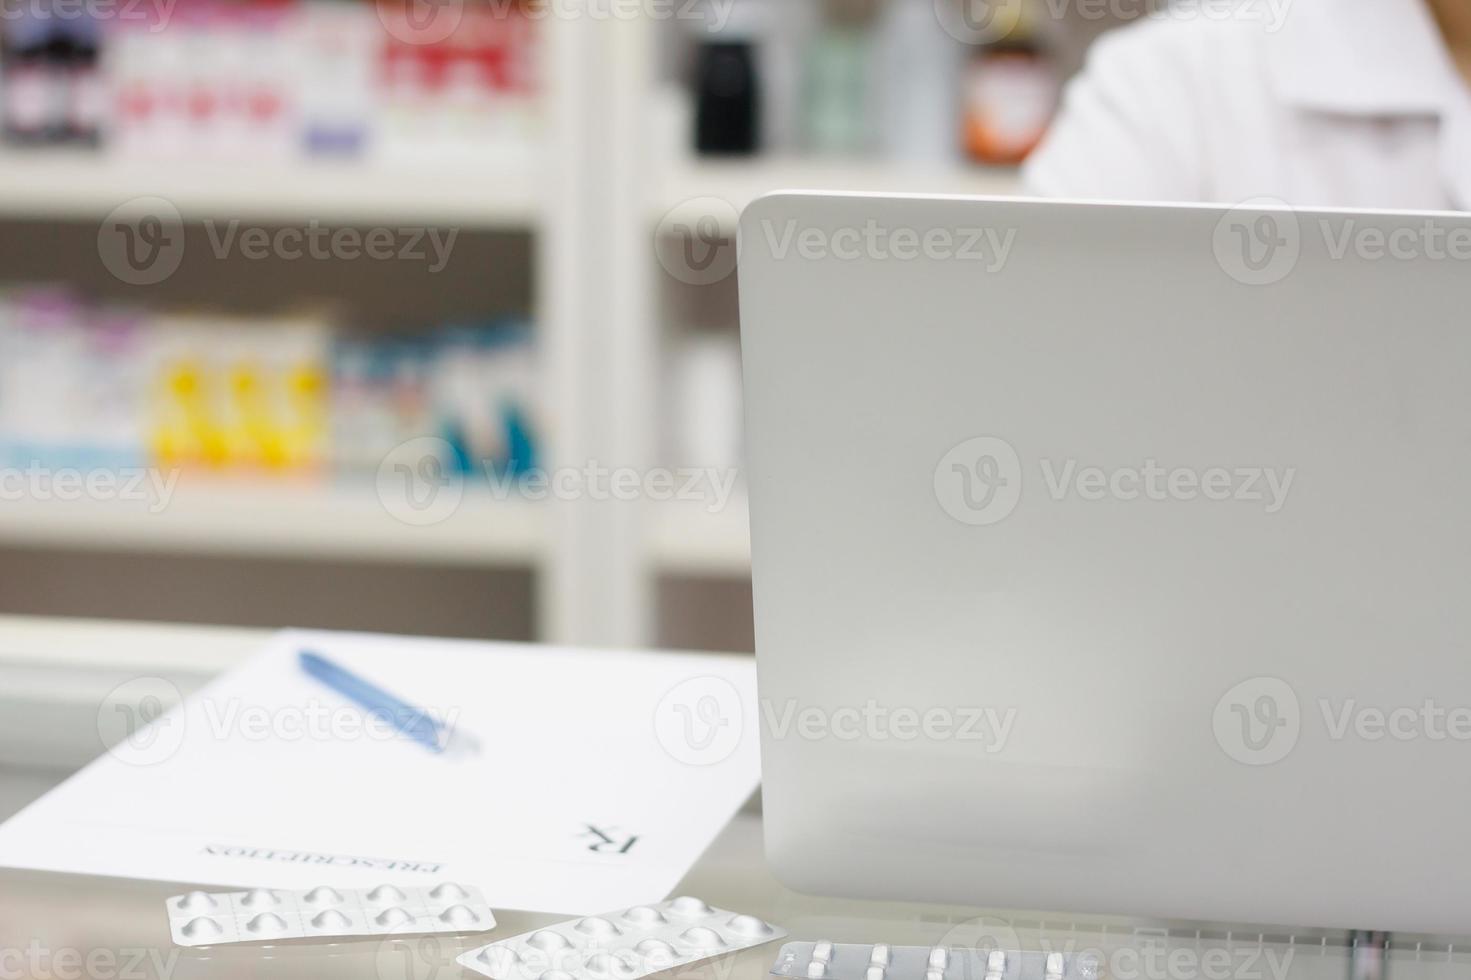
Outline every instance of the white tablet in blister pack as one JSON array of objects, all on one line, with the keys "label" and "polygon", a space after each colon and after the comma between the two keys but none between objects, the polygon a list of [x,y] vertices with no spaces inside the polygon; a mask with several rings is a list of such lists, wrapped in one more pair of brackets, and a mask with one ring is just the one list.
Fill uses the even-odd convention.
[{"label": "white tablet in blister pack", "polygon": [[774,977],[795,980],[1098,980],[1099,968],[1097,959],[1088,955],[939,946],[897,946],[885,944],[844,944],[823,941],[785,943],[769,973]]},{"label": "white tablet in blister pack", "polygon": [[337,889],[322,885],[305,891],[259,889],[228,893],[193,892],[166,900],[173,942],[181,946],[205,946],[233,943],[310,938],[483,932],[495,928],[495,917],[477,888],[442,882],[433,886],[405,887],[385,884],[369,889]]},{"label": "white tablet in blister pack", "polygon": [[768,943],[786,935],[785,931],[757,917],[711,907],[697,898],[681,897],[664,903],[635,907],[599,916],[574,919],[472,950],[458,957],[459,964],[495,980],[632,980],[713,957]]}]

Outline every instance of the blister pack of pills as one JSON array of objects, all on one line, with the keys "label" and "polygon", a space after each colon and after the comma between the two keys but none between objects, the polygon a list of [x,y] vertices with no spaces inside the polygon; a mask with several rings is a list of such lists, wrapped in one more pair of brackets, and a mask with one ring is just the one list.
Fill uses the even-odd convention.
[{"label": "blister pack of pills", "polygon": [[843,944],[823,941],[785,943],[769,973],[774,977],[801,980],[1098,980],[1098,968],[1095,958],[1054,952],[995,950],[942,946],[901,946],[882,944]]},{"label": "blister pack of pills", "polygon": [[257,889],[230,893],[193,892],[166,900],[174,943],[187,947],[289,939],[478,932],[494,929],[495,919],[478,888],[442,883],[423,887],[380,885],[370,889],[338,889],[322,886],[303,891]]},{"label": "blister pack of pills", "polygon": [[496,980],[630,980],[770,942],[786,935],[785,931],[757,917],[711,907],[697,898],[681,897],[660,904],[635,907],[605,915],[575,919],[471,950],[457,958],[460,965]]}]

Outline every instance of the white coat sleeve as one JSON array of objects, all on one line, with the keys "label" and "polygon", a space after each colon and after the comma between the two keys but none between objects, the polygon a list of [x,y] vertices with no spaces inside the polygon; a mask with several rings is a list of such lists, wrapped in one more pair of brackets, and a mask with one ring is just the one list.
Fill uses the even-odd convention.
[{"label": "white coat sleeve", "polygon": [[1196,90],[1202,82],[1199,25],[1164,20],[1134,25],[1106,34],[1094,44],[1083,72],[1069,84],[1057,119],[1022,171],[1025,192],[1031,196],[1093,199],[1187,201],[1202,199],[1208,183],[1199,105],[1212,101]]}]

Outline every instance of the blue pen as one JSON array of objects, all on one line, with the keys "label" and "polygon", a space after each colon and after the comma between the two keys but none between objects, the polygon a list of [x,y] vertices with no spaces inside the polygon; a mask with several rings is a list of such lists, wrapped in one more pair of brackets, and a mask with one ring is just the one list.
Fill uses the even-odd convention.
[{"label": "blue pen", "polygon": [[299,662],[304,672],[361,707],[370,714],[387,722],[397,731],[438,754],[445,753],[453,743],[474,750],[473,741],[434,719],[430,713],[407,703],[343,667],[312,651],[300,651]]}]

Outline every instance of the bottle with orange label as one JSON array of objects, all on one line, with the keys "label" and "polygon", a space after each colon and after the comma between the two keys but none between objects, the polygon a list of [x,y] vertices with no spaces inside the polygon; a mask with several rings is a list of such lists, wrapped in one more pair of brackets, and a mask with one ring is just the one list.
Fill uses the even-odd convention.
[{"label": "bottle with orange label", "polygon": [[995,39],[977,48],[968,66],[965,83],[965,143],[970,156],[978,162],[990,165],[1016,165],[1022,162],[1040,142],[1056,110],[1060,86],[1057,72],[1037,23],[1037,7],[1027,0],[988,0],[998,9],[993,19]]}]

